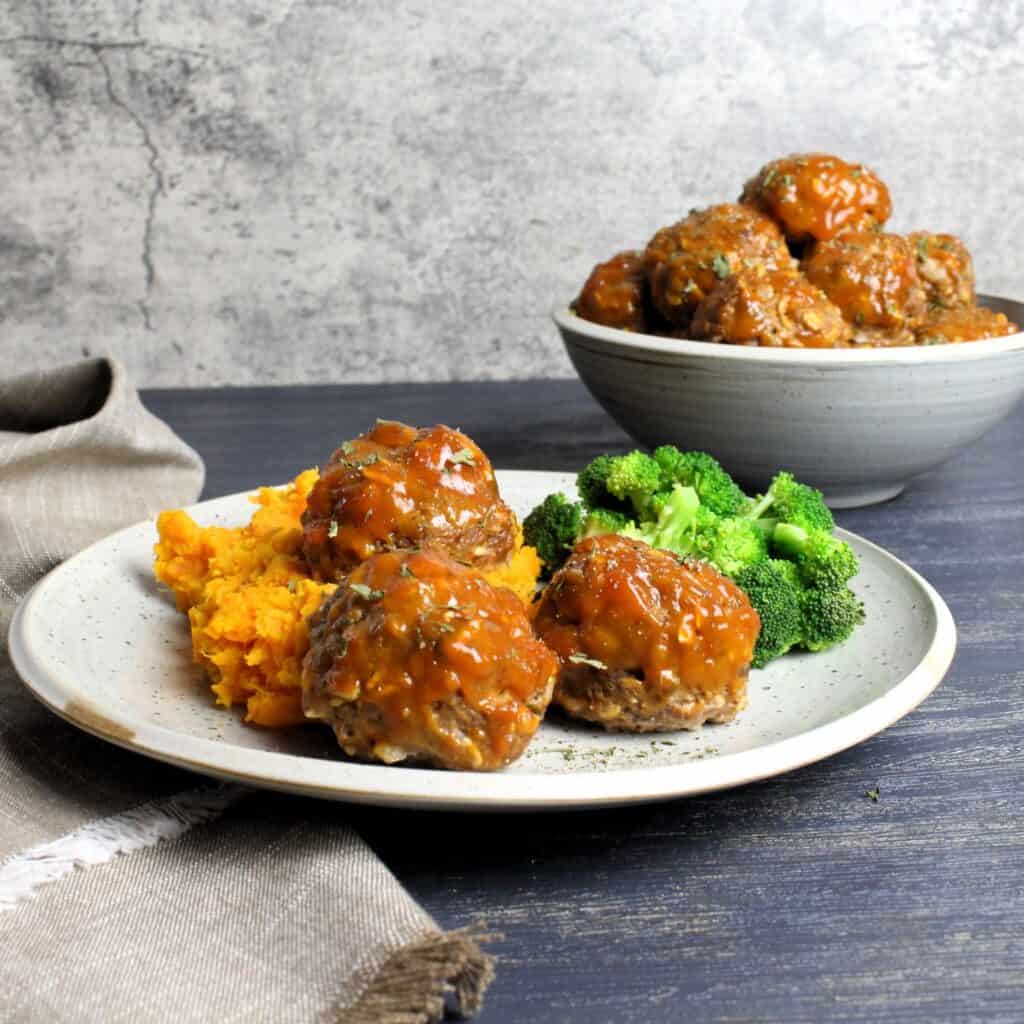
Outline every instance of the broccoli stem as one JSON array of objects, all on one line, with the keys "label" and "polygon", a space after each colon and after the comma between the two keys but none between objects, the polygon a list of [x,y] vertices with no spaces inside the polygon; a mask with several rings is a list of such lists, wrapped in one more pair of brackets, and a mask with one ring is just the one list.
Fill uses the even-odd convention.
[{"label": "broccoli stem", "polygon": [[770,487],[766,494],[762,496],[755,504],[744,513],[744,518],[759,519],[763,516],[763,513],[769,509],[775,501],[775,497]]},{"label": "broccoli stem", "polygon": [[772,532],[771,539],[774,545],[793,555],[799,555],[805,553],[809,534],[805,529],[794,524],[788,523],[779,523]]}]

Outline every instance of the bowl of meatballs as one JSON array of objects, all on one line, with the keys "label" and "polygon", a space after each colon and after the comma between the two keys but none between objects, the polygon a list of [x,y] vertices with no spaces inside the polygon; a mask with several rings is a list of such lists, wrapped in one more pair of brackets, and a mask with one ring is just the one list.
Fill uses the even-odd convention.
[{"label": "bowl of meatballs", "polygon": [[830,505],[843,509],[895,498],[912,478],[942,464],[1006,417],[1024,392],[1024,304],[976,293],[971,253],[953,234],[920,230],[902,236],[886,228],[893,208],[887,185],[870,169],[829,154],[807,153],[772,160],[745,183],[737,201],[691,210],[677,222],[659,229],[643,249],[625,250],[596,265],[573,302],[552,313],[573,365],[592,394],[625,430],[644,444],[706,450],[731,467],[737,479],[752,490],[763,489],[780,466],[823,491]]}]

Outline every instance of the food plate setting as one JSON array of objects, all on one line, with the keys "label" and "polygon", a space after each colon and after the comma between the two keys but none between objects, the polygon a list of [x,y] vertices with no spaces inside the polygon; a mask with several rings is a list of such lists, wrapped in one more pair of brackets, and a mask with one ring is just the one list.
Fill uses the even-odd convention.
[{"label": "food plate setting", "polygon": [[[852,586],[865,605],[866,620],[846,643],[820,653],[792,653],[750,673],[749,706],[732,722],[688,732],[617,734],[569,719],[552,708],[521,759],[501,772],[480,773],[366,764],[346,759],[323,727],[303,726],[274,730],[245,724],[238,713],[215,706],[204,671],[194,661],[187,622],[153,574],[154,523],[126,528],[69,560],[40,582],[21,605],[11,627],[10,648],[17,669],[38,698],[58,714],[88,731],[140,753],[223,779],[331,799],[415,807],[504,811],[578,808],[663,799],[716,790],[775,775],[834,754],[872,736],[907,714],[937,686],[952,661],[956,639],[954,622],[944,601],[924,579],[876,545],[839,530],[861,562]],[[575,478],[568,474],[498,470],[501,495],[521,518],[553,491],[573,494]],[[189,510],[200,525],[239,526],[253,513],[248,494],[237,494],[202,503]]]}]

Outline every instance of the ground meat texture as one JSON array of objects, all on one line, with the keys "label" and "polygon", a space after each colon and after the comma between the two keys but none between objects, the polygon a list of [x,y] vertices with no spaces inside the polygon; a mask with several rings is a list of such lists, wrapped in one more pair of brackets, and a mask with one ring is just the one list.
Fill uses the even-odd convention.
[{"label": "ground meat texture", "polygon": [[[877,332],[872,333],[871,329],[897,334],[902,331],[914,329],[923,319],[926,309],[924,290],[918,277],[914,249],[903,236],[874,231],[844,233],[830,240],[816,243],[802,266],[806,277],[823,291],[855,329],[853,342],[878,344]],[[857,334],[860,327],[869,329],[865,335]]]},{"label": "ground meat texture", "polygon": [[675,555],[617,535],[604,535],[582,541],[552,579],[541,600],[533,624],[538,637],[558,655],[561,665],[553,699],[568,713],[614,730],[641,732],[695,728],[706,722],[727,722],[746,706],[748,669],[761,622],[742,591],[706,563],[681,563]]},{"label": "ground meat texture", "polygon": [[842,230],[883,224],[891,215],[891,203],[887,187],[873,172],[859,164],[850,164],[833,155],[813,153],[792,155],[771,161],[746,183],[740,200],[762,210],[780,224],[787,238],[795,244],[811,239],[821,241],[833,238]]},{"label": "ground meat texture", "polygon": [[975,283],[972,257],[963,242],[953,235],[916,232],[907,236],[908,243],[912,246],[916,257],[918,274],[929,306],[951,309],[972,307],[975,302]]},{"label": "ground meat texture", "polygon": [[777,224],[751,208],[733,204],[722,204],[702,210],[692,211],[686,218],[657,232],[646,248],[644,258],[652,303],[671,331],[673,327],[688,327],[697,306],[724,278],[743,269],[789,267],[793,262]]},{"label": "ground meat texture", "polygon": [[371,557],[342,582],[310,620],[310,648],[303,663],[302,692],[304,715],[331,725],[343,750],[351,756],[390,764],[407,760],[449,769],[496,770],[520,756],[541,721],[550,700],[557,667],[555,655],[533,636],[524,605],[508,590],[493,587],[476,572],[435,550],[418,552],[389,552]]},{"label": "ground meat texture", "polygon": [[928,345],[965,342],[1005,336],[1016,333],[1021,329],[1004,315],[984,307],[960,308],[952,309],[936,309],[931,311],[924,323],[917,331],[916,340],[918,344]]},{"label": "ground meat texture", "polygon": [[692,338],[733,344],[796,348],[834,348],[847,346],[852,333],[837,307],[816,287],[796,271],[780,270],[764,272],[741,272],[726,279],[701,303],[696,312],[691,330]]},{"label": "ground meat texture", "polygon": [[591,322],[611,327],[642,333],[648,331],[652,314],[642,253],[635,251],[625,251],[595,266],[574,303],[573,309],[577,315]]},{"label": "ground meat texture", "polygon": [[482,450],[464,434],[442,425],[419,429],[392,421],[379,421],[371,431],[341,445],[331,457],[310,495],[303,519],[303,550],[312,574],[323,580],[336,580],[375,552],[432,545],[441,548],[457,560],[483,569],[506,562],[517,544],[517,523],[511,510],[501,501],[492,467]]}]

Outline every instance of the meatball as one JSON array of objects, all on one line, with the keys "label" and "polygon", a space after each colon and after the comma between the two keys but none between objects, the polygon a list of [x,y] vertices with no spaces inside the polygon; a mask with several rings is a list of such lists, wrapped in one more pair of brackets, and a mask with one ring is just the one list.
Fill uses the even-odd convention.
[{"label": "meatball", "polygon": [[748,207],[732,204],[722,204],[702,210],[694,210],[684,219],[657,232],[645,249],[644,260],[653,306],[671,327],[687,327],[697,306],[720,281],[743,268],[779,268],[792,266],[793,262],[779,229],[769,218]]},{"label": "meatball", "polygon": [[741,590],[705,562],[681,562],[674,554],[616,535],[601,535],[580,542],[544,592],[533,623],[537,634],[558,656],[561,664],[553,700],[569,713],[613,730],[640,732],[695,728],[707,721],[729,722],[747,703],[747,676],[761,621]]},{"label": "meatball", "polygon": [[916,232],[907,236],[908,242],[914,249],[919,277],[929,306],[951,309],[972,307],[975,301],[973,262],[969,251],[962,241],[953,235]]},{"label": "meatball", "polygon": [[524,605],[508,590],[493,587],[477,572],[459,564],[438,550],[417,551],[388,552],[372,556],[351,573],[310,619],[310,647],[303,662],[302,693],[304,715],[331,724],[342,748],[351,756],[391,763],[408,760],[454,769],[493,770],[507,765],[522,753],[537,728],[550,702],[558,660],[532,633]]},{"label": "meatball", "polygon": [[954,309],[936,309],[930,312],[924,323],[917,331],[916,338],[918,344],[927,345],[965,342],[1005,336],[1016,333],[1021,329],[1004,315],[984,307],[962,307]]},{"label": "meatball", "polygon": [[850,231],[814,245],[803,267],[807,279],[819,287],[839,308],[843,316],[855,329],[853,342],[878,344],[880,333],[892,334],[895,341],[900,334],[914,329],[923,318],[926,308],[924,291],[918,277],[914,249],[903,236],[874,231],[854,232]]},{"label": "meatball", "polygon": [[484,452],[464,434],[442,425],[419,429],[393,421],[378,421],[372,430],[337,448],[310,494],[303,518],[303,550],[311,572],[320,579],[334,581],[375,552],[432,545],[441,548],[457,560],[483,569],[506,562],[516,546],[518,528],[514,515],[500,498],[493,470]]},{"label": "meatball", "polygon": [[647,282],[642,253],[635,251],[624,251],[595,266],[572,307],[578,316],[594,323],[644,334],[652,325]]},{"label": "meatball", "polygon": [[795,270],[778,270],[763,272],[742,272],[725,279],[697,308],[691,331],[692,338],[735,344],[798,348],[831,348],[847,346],[852,333],[837,307],[817,288]]},{"label": "meatball", "polygon": [[891,203],[887,187],[873,172],[861,165],[852,165],[837,157],[826,154],[814,153],[792,155],[769,162],[745,185],[741,199],[766,213],[781,225],[786,236],[791,242],[800,243],[811,239],[821,241],[831,239],[842,230],[883,224],[891,214]]}]

